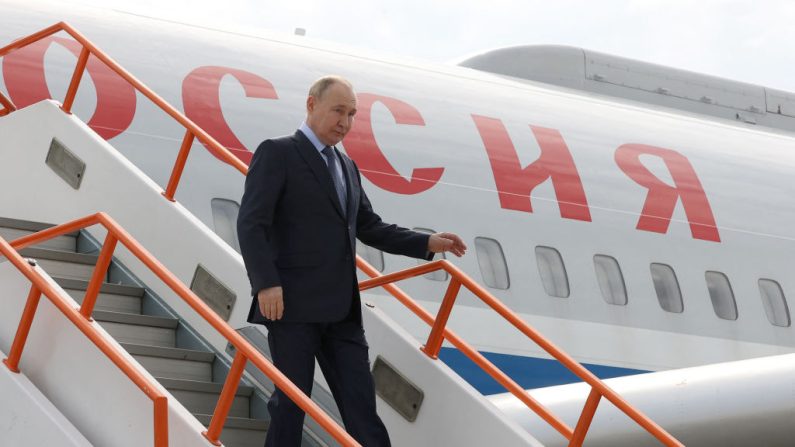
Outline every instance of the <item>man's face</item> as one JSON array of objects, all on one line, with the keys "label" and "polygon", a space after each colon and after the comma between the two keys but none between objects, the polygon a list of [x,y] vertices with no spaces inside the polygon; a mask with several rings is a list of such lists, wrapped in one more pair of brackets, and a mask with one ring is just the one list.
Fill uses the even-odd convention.
[{"label": "man's face", "polygon": [[310,95],[307,100],[307,124],[323,144],[330,146],[335,145],[341,141],[351,128],[356,110],[356,96],[351,88],[341,83],[335,83],[326,90],[320,99]]}]

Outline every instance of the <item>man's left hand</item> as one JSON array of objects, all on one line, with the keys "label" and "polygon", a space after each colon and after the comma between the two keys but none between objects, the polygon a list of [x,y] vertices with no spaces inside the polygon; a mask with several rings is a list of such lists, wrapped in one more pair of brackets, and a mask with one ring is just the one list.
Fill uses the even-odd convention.
[{"label": "man's left hand", "polygon": [[467,246],[459,236],[453,233],[441,232],[443,233],[436,233],[431,235],[428,241],[428,250],[434,253],[450,252],[459,257],[463,256],[467,250]]}]

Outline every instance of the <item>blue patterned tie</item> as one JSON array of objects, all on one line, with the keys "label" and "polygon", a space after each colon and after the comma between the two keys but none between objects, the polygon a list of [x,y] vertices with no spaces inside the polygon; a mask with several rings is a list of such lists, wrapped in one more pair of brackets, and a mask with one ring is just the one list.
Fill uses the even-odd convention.
[{"label": "blue patterned tie", "polygon": [[340,175],[338,167],[338,161],[335,152],[331,146],[326,146],[322,151],[326,158],[328,168],[343,211],[343,215],[345,215],[347,208],[346,187],[344,182]]}]

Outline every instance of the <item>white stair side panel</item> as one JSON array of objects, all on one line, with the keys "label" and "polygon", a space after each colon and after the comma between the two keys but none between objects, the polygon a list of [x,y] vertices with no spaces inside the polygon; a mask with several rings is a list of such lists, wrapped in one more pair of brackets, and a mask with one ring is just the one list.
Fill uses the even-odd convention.
[{"label": "white stair side panel", "polygon": [[[42,295],[20,363],[20,369],[47,399],[95,446],[149,446],[153,444],[153,402],[44,296]],[[0,351],[9,352],[30,287],[30,282],[12,265],[4,259],[0,264]],[[205,428],[139,365],[139,371],[169,398],[169,447],[208,446],[212,445],[200,434]],[[17,403],[8,403],[4,398],[0,403],[0,414],[9,411]],[[47,276],[50,282],[65,298],[69,295]],[[131,361],[132,357],[117,345],[120,352]],[[58,444],[36,443],[23,445],[54,445]],[[102,333],[102,328],[94,321],[94,326]]]},{"label": "white stair side panel", "polygon": [[[0,365],[0,396],[11,405],[0,405],[0,437],[4,445],[15,446],[33,446],[56,445],[66,447],[90,447],[91,444],[36,387],[23,373],[13,373],[4,365]],[[0,358],[7,358],[6,352],[0,350]]]}]

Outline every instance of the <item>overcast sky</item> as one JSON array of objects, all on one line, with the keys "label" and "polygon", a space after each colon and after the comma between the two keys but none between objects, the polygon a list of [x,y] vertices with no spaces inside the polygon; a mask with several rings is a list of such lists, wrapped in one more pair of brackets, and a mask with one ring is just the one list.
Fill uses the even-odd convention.
[{"label": "overcast sky", "polygon": [[323,1],[319,0],[259,1],[247,0],[78,0],[78,3],[107,6],[140,14],[222,28],[245,26],[292,34],[295,28],[305,28],[308,36],[378,52],[437,62],[448,62],[490,48],[528,44],[558,44],[569,45],[795,92],[795,0],[519,0],[402,0],[398,1],[352,0]]}]

